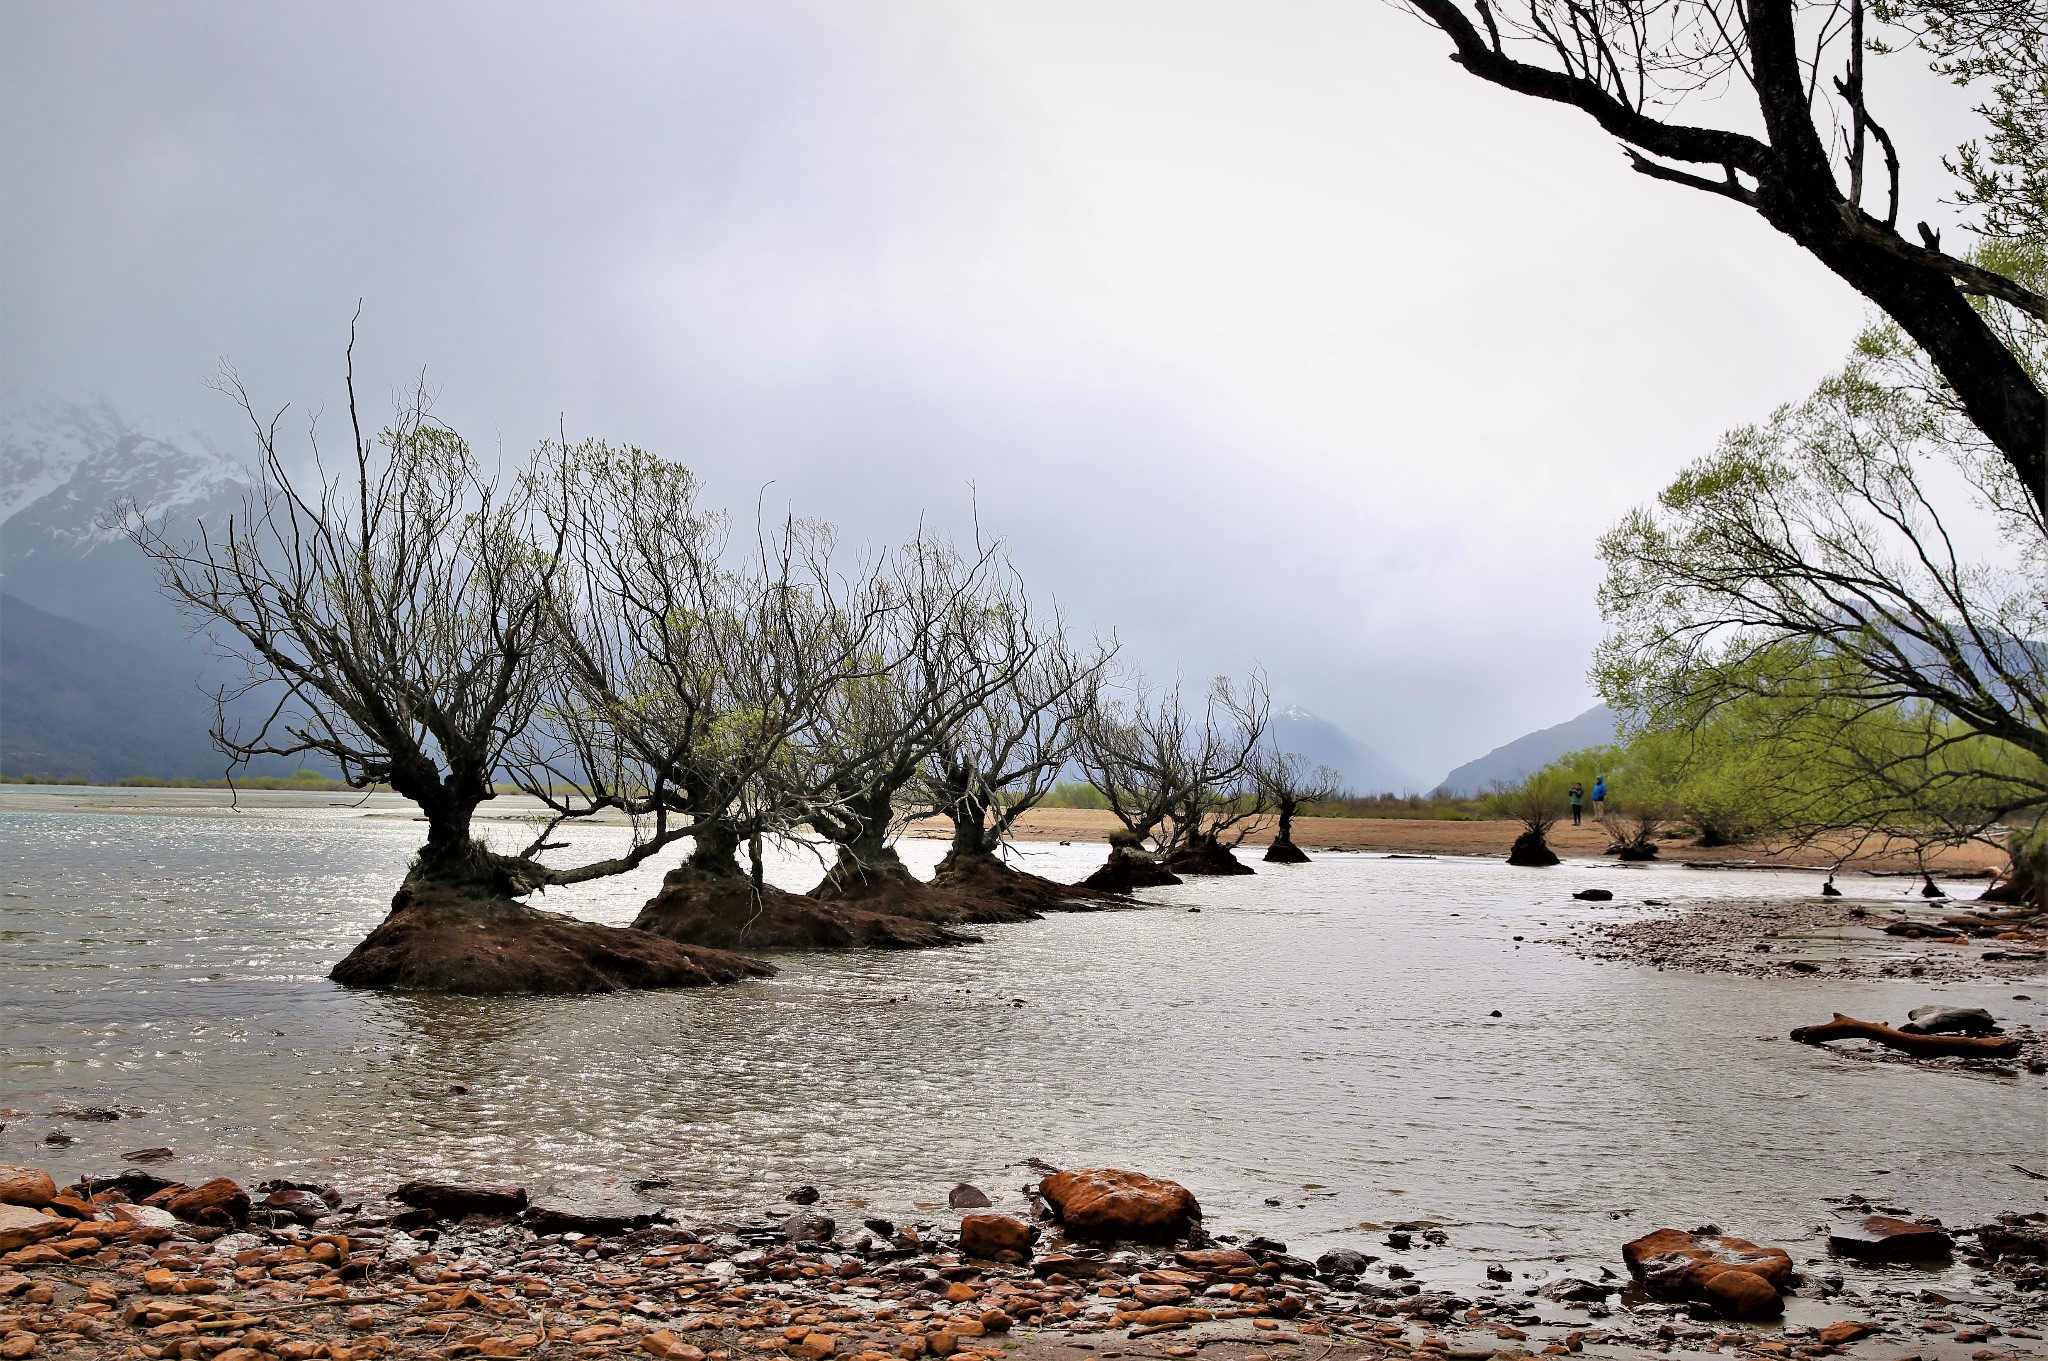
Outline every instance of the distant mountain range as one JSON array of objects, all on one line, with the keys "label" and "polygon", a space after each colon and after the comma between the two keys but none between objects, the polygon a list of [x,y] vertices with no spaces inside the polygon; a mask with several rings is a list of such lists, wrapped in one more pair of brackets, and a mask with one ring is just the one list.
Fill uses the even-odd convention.
[{"label": "distant mountain range", "polygon": [[[156,571],[112,520],[116,505],[134,504],[178,538],[202,516],[216,525],[242,504],[247,472],[195,432],[166,437],[137,428],[104,399],[76,402],[12,390],[0,395],[0,772],[103,780],[135,775],[214,778],[226,764],[207,736],[213,708],[200,687],[228,673],[159,590]],[[288,763],[264,762],[255,773],[289,773]]]},{"label": "distant mountain range", "polygon": [[1451,771],[1439,785],[1452,794],[1469,796],[1483,792],[1496,782],[1514,783],[1569,752],[1616,742],[1615,714],[1602,703],[1566,722],[1527,734]]}]

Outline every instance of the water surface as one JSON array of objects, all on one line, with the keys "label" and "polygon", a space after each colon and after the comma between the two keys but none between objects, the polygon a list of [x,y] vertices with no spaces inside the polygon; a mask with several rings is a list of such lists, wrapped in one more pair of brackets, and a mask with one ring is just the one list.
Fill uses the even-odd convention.
[{"label": "water surface", "polygon": [[[106,1173],[129,1148],[173,1145],[172,1175],[276,1173],[367,1187],[405,1175],[477,1176],[541,1184],[586,1176],[668,1180],[659,1196],[690,1211],[756,1211],[801,1182],[900,1216],[964,1178],[1012,1200],[1026,1159],[1138,1167],[1191,1185],[1217,1228],[1262,1229],[1309,1250],[1362,1238],[1358,1224],[1436,1219],[1479,1257],[1613,1263],[1617,1242],[1653,1227],[1711,1222],[1762,1240],[1810,1244],[1830,1198],[1858,1192],[1959,1224],[2044,1201],[2010,1163],[2044,1163],[2044,1084],[1855,1061],[1781,1038],[1832,1011],[1895,1019],[1928,1000],[1975,1006],[2041,1026],[2048,987],[1689,975],[1583,959],[1546,941],[1617,908],[1572,902],[1575,888],[1611,886],[1621,901],[1805,894],[1813,875],[1583,864],[1529,872],[1486,861],[1344,855],[1146,894],[1143,908],[986,929],[983,945],[930,953],[780,954],[778,978],[723,989],[568,998],[466,999],[347,992],[323,974],[380,919],[421,831],[393,798],[356,808],[299,795],[248,796],[234,813],[211,791],[83,796],[0,794],[0,1108],[0,1161]],[[628,922],[660,877],[659,867],[546,898],[545,905],[606,922]],[[1076,878],[1101,860],[1101,846],[1025,845],[1030,869]],[[143,1117],[93,1125],[49,1114],[79,1105],[137,1106]],[[790,855],[771,876],[799,889],[817,878],[816,862]],[[616,846],[617,828],[572,832],[579,852]],[[926,871],[943,846],[911,841],[905,858]],[[79,1141],[60,1150],[42,1141],[59,1128]]]}]

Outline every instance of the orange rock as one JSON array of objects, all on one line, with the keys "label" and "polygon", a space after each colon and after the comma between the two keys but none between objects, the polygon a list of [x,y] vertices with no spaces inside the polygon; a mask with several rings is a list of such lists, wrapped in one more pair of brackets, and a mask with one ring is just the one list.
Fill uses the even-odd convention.
[{"label": "orange rock", "polygon": [[837,1348],[836,1339],[824,1333],[813,1332],[808,1334],[800,1341],[790,1344],[787,1349],[790,1356],[806,1361],[821,1361],[836,1354]]},{"label": "orange rock", "polygon": [[943,1358],[952,1356],[958,1349],[958,1337],[952,1333],[942,1330],[926,1335],[922,1340],[926,1352],[931,1356]]},{"label": "orange rock", "polygon": [[1184,1237],[1202,1213],[1193,1194],[1177,1183],[1117,1169],[1088,1169],[1055,1173],[1043,1179],[1038,1187],[1071,1235],[1105,1241],[1123,1240],[1168,1242]]},{"label": "orange rock", "polygon": [[167,1268],[153,1268],[144,1273],[142,1279],[145,1286],[152,1294],[166,1294],[172,1292],[178,1281],[177,1274]]},{"label": "orange rock", "polygon": [[1171,1306],[1158,1306],[1140,1310],[1129,1316],[1130,1322],[1142,1327],[1153,1327],[1175,1324],[1188,1324],[1211,1321],[1213,1317],[1212,1311]]},{"label": "orange rock", "polygon": [[34,1334],[23,1331],[7,1333],[4,1339],[0,1339],[0,1358],[5,1358],[9,1361],[18,1361],[33,1354],[37,1347],[37,1339]]},{"label": "orange rock", "polygon": [[1700,1297],[1725,1317],[1738,1319],[1772,1317],[1782,1312],[1783,1305],[1777,1287],[1760,1275],[1741,1268],[1727,1268],[1707,1278],[1699,1290]]},{"label": "orange rock", "polygon": [[989,1259],[1003,1252],[1027,1254],[1035,1237],[1035,1230],[1023,1221],[1012,1216],[997,1214],[969,1214],[962,1218],[960,1229],[960,1247],[967,1257]]},{"label": "orange rock", "polygon": [[1853,1342],[1869,1335],[1873,1330],[1870,1325],[1859,1321],[1842,1321],[1827,1326],[1820,1330],[1818,1338],[1823,1345],[1838,1346]]},{"label": "orange rock", "polygon": [[[1782,1307],[1777,1297],[1792,1273],[1791,1258],[1781,1249],[1764,1247],[1730,1235],[1696,1234],[1663,1228],[1624,1245],[1623,1254],[1631,1272],[1654,1294],[1709,1303],[1731,1317],[1746,1318],[1774,1316]],[[1749,1276],[1751,1281],[1719,1279],[1732,1271]]]},{"label": "orange rock", "polygon": [[906,1338],[895,1346],[895,1354],[905,1361],[915,1361],[926,1352],[926,1339],[920,1336]]},{"label": "orange rock", "polygon": [[1202,1272],[1222,1273],[1245,1268],[1257,1269],[1258,1263],[1251,1255],[1240,1250],[1226,1249],[1202,1249],[1183,1251],[1176,1254],[1176,1260],[1183,1265]]},{"label": "orange rock", "polygon": [[38,1208],[48,1204],[58,1193],[56,1185],[47,1173],[39,1169],[23,1167],[0,1166],[0,1203]]},{"label": "orange rock", "polygon": [[188,1188],[168,1198],[162,1206],[178,1218],[197,1224],[224,1227],[235,1227],[246,1223],[250,1207],[250,1198],[237,1183],[225,1177],[213,1179],[197,1187]]},{"label": "orange rock", "polygon": [[1008,1314],[1001,1310],[991,1310],[981,1315],[980,1323],[985,1332],[993,1334],[1007,1333],[1014,1325],[1015,1320]]},{"label": "orange rock", "polygon": [[702,1350],[684,1341],[671,1331],[664,1329],[644,1334],[640,1342],[643,1350],[664,1361],[704,1361],[704,1354]]},{"label": "orange rock", "polygon": [[73,1221],[47,1215],[23,1205],[13,1204],[0,1204],[0,1253],[13,1253],[39,1243],[46,1239],[64,1234],[75,1226]]},{"label": "orange rock", "polygon": [[945,1298],[951,1303],[964,1303],[976,1299],[978,1293],[966,1281],[955,1281],[950,1284],[945,1293]]}]

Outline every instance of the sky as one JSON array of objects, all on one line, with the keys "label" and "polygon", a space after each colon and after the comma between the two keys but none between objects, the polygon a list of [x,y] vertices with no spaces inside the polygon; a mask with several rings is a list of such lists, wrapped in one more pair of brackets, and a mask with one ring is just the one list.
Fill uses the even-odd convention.
[{"label": "sky", "polygon": [[[1443,36],[1382,0],[825,3],[122,3],[18,0],[0,11],[0,373],[22,385],[108,396],[129,412],[236,433],[206,377],[227,357],[260,402],[337,417],[348,320],[361,300],[358,368],[373,408],[424,369],[445,420],[510,459],[557,430],[638,445],[692,465],[714,503],[829,518],[855,543],[902,540],[919,526],[1000,534],[1029,582],[1156,677],[1265,670],[1277,699],[1337,722],[1427,789],[1452,766],[1588,707],[1600,533],[1731,428],[1801,395],[1844,356],[1867,310],[1850,290],[1740,206],[1643,178],[1584,116],[1486,87],[1449,62]],[[1906,161],[1906,221],[1953,222],[1936,158],[1968,130],[1956,92],[1894,60],[1872,78]]]}]

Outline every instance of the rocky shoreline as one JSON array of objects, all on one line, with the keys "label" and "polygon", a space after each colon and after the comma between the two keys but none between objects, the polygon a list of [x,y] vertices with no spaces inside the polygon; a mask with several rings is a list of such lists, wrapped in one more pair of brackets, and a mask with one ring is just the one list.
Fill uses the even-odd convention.
[{"label": "rocky shoreline", "polygon": [[[1106,1169],[1050,1175],[1026,1189],[1037,1211],[1028,1219],[991,1213],[976,1187],[955,1186],[943,1221],[837,1223],[808,1186],[753,1220],[680,1224],[624,1186],[529,1198],[524,1188],[412,1182],[356,1199],[332,1188],[271,1181],[247,1191],[225,1177],[190,1188],[136,1170],[59,1189],[34,1168],[0,1171],[0,1358],[205,1358],[211,1361],[369,1361],[373,1358],[653,1356],[678,1361],[885,1361],[1206,1356],[1217,1361],[1330,1361],[1397,1356],[1432,1361],[1672,1353],[1990,1361],[2043,1354],[2038,1322],[2048,1291],[2048,1215],[2010,1215],[1968,1231],[1895,1218],[1900,1208],[1844,1200],[1830,1257],[1804,1262],[1706,1229],[1658,1231],[1629,1243],[1595,1281],[1490,1266],[1479,1290],[1433,1284],[1412,1265],[1417,1249],[1453,1247],[1441,1227],[1385,1225],[1376,1238],[1305,1261],[1273,1240],[1204,1232],[1193,1197],[1171,1183]],[[1949,1271],[1928,1289],[1930,1259],[1953,1254],[1973,1273],[1960,1289]]]}]

